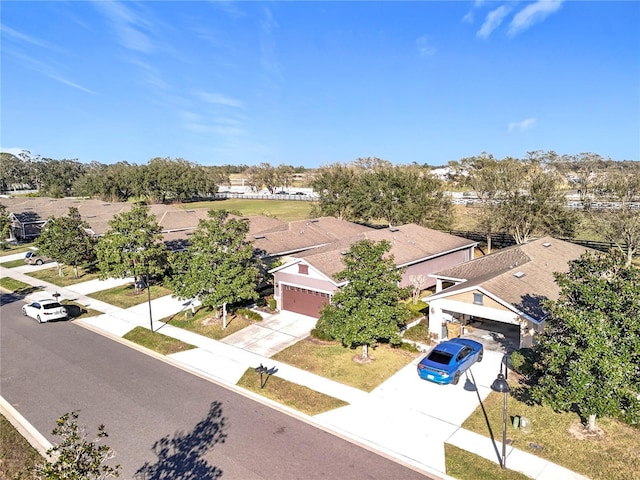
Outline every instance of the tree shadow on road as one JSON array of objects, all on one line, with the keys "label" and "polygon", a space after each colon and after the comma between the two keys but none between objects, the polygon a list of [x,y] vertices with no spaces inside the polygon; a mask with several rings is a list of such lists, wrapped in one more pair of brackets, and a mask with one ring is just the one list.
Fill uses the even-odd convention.
[{"label": "tree shadow on road", "polygon": [[166,479],[185,480],[216,480],[222,476],[222,470],[215,466],[211,465],[203,458],[209,450],[219,443],[224,443],[227,436],[226,431],[225,419],[222,415],[221,402],[212,402],[206,418],[199,422],[191,432],[176,432],[172,438],[168,435],[155,442],[152,448],[154,454],[158,457],[155,463],[146,463],[137,470],[134,479],[139,480],[162,480]]}]

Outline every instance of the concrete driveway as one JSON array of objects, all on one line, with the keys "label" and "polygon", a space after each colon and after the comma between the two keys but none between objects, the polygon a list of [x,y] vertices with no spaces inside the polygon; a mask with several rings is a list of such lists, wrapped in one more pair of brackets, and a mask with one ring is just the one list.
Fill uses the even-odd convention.
[{"label": "concrete driveway", "polygon": [[490,387],[500,370],[503,354],[499,352],[485,350],[483,361],[475,364],[463,375],[457,385],[440,385],[420,379],[417,373],[417,365],[422,356],[401,370],[371,393],[384,400],[390,401],[454,425],[460,426],[479,405],[479,395],[483,400],[491,391]]},{"label": "concrete driveway", "polygon": [[310,317],[290,312],[279,312],[266,318],[222,339],[222,342],[263,356],[269,357],[307,337],[315,326],[317,319]]}]

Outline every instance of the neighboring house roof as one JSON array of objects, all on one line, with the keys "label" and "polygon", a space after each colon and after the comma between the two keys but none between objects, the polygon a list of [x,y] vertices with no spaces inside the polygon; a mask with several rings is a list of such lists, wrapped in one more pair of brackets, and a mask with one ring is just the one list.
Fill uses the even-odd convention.
[{"label": "neighboring house roof", "polygon": [[367,239],[376,242],[387,240],[391,246],[389,254],[393,255],[395,264],[399,267],[407,266],[446,254],[450,252],[468,248],[477,245],[477,242],[413,224],[408,224],[403,226],[381,229],[370,229],[357,235],[311,250],[294,255],[335,281],[335,275],[344,269],[343,254],[356,242]]},{"label": "neighboring house roof", "polygon": [[371,231],[375,229],[330,217],[319,217],[321,218],[290,222],[274,231],[257,232],[250,240],[254,241],[255,248],[263,251],[270,256],[280,256],[312,249],[350,237],[366,231]]},{"label": "neighboring house roof", "polygon": [[445,280],[462,282],[425,298],[429,302],[465,291],[477,289],[501,300],[534,319],[541,320],[546,315],[541,304],[543,300],[558,300],[560,290],[555,281],[554,272],[564,273],[569,270],[569,262],[580,257],[588,248],[551,237],[544,237],[525,244],[516,245],[436,273],[431,276]]}]

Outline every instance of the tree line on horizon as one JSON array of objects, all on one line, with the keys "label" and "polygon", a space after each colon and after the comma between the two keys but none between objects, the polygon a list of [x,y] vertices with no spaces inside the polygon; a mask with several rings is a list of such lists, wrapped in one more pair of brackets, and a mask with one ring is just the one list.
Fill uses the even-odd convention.
[{"label": "tree line on horizon", "polygon": [[[308,183],[319,196],[312,209],[312,216],[330,216],[359,223],[393,226],[411,223],[446,231],[452,228],[455,213],[449,192],[453,190],[474,191],[478,199],[477,217],[479,229],[485,234],[489,252],[493,234],[508,234],[519,244],[541,235],[551,235],[561,238],[573,238],[581,226],[588,224],[598,237],[617,244],[625,251],[629,262],[640,250],[640,211],[634,203],[640,202],[640,162],[616,162],[596,154],[559,155],[554,152],[533,151],[523,159],[508,157],[500,160],[487,153],[449,162],[444,175],[436,176],[428,165],[396,165],[376,157],[360,158],[348,163],[334,163],[309,171],[302,167],[263,163],[253,166],[203,166],[183,159],[155,158],[143,166],[124,162],[108,165],[96,162],[86,165],[74,160],[31,158],[27,151],[21,158],[5,153],[0,157],[0,188],[6,190],[14,184],[28,184],[38,189],[40,195],[56,197],[71,195],[98,198],[107,201],[142,201],[148,203],[181,202],[213,197],[221,185],[229,185],[231,174],[241,174],[247,187],[255,191],[266,189],[273,194],[277,188],[290,188],[296,174],[307,173]],[[568,209],[566,204],[567,189],[576,190],[582,202],[583,210]],[[614,203],[616,208],[600,209],[599,201]]]}]

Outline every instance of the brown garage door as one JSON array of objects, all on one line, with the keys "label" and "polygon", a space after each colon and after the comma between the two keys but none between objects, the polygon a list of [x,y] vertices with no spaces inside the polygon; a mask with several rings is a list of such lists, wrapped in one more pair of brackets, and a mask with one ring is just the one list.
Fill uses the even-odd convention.
[{"label": "brown garage door", "polygon": [[325,293],[310,290],[287,285],[283,285],[282,294],[282,300],[283,310],[290,311],[313,317],[318,318],[322,306],[329,303],[329,295]]}]

